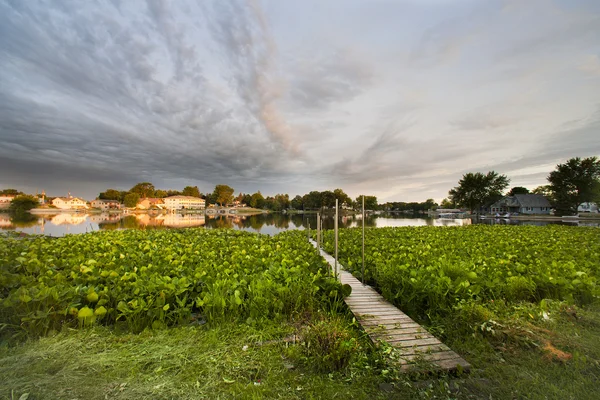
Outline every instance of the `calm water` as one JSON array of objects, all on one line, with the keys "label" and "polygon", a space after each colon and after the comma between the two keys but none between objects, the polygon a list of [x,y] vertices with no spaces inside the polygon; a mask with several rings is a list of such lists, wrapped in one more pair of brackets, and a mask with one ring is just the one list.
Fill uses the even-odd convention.
[{"label": "calm water", "polygon": [[[12,217],[6,213],[0,213],[0,229],[24,232],[30,234],[44,234],[54,236],[62,236],[66,234],[78,234],[101,230],[130,229],[164,229],[171,228],[204,227],[208,229],[231,228],[272,235],[291,229],[305,229],[309,224],[312,230],[316,228],[316,214],[302,215],[266,214],[249,216],[237,215],[227,215],[216,216],[193,214],[184,215],[176,214],[161,214],[155,215],[145,214],[131,215],[64,213],[53,215],[35,215],[27,214],[19,218]],[[444,219],[438,218],[389,215],[368,215],[364,224],[369,227],[434,226],[462,226],[474,223],[499,224],[544,225],[551,223],[544,221],[511,221],[499,219],[484,220],[472,222],[471,219]],[[361,226],[361,216],[340,217],[339,228],[344,228]],[[324,218],[323,229],[334,229],[334,217]],[[598,226],[598,222],[591,225]]]}]

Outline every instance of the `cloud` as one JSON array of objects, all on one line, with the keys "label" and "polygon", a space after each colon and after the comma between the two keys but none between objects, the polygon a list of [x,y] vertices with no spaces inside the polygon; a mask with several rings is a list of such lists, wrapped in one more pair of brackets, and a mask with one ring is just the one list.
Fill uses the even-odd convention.
[{"label": "cloud", "polygon": [[579,66],[579,69],[584,72],[593,76],[600,76],[600,57],[597,55],[588,55],[584,60]]}]

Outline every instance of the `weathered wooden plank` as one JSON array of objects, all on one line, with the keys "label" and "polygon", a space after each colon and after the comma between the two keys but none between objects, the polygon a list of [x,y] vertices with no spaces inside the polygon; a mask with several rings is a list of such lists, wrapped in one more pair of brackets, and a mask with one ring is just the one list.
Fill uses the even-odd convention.
[{"label": "weathered wooden plank", "polygon": [[[342,270],[342,265],[338,263],[340,283],[351,285],[352,289],[351,295],[344,300],[373,342],[385,342],[397,348],[400,355],[398,366],[403,371],[407,371],[415,366],[420,367],[419,360],[430,361],[436,368],[449,371],[459,369],[470,371],[470,366],[467,362],[410,318],[386,300],[374,289],[367,285],[363,285],[358,279],[351,274]],[[333,270],[335,259],[320,249],[321,254],[327,261]],[[311,241],[315,247],[316,243]]]}]

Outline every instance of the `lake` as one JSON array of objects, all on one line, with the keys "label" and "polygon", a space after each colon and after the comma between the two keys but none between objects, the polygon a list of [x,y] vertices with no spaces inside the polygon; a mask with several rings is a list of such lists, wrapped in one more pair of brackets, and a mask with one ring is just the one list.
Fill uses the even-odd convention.
[{"label": "lake", "polygon": [[[316,214],[271,214],[249,215],[157,214],[137,214],[133,215],[109,214],[60,213],[52,215],[41,215],[25,214],[17,219],[6,213],[0,213],[0,229],[36,234],[42,234],[54,236],[62,236],[68,234],[78,234],[102,230],[129,229],[158,229],[200,227],[208,229],[230,228],[272,235],[291,229],[304,229],[308,226],[314,230],[316,226]],[[500,219],[477,220],[432,218],[427,216],[414,217],[403,215],[384,214],[366,216],[365,226],[372,227],[431,226],[462,226],[474,223],[531,225],[544,225],[562,222],[534,221],[512,221]],[[340,216],[339,228],[361,227],[361,215],[356,216]],[[323,222],[323,229],[334,229],[334,216],[327,216]],[[597,222],[591,226],[599,226]]]}]

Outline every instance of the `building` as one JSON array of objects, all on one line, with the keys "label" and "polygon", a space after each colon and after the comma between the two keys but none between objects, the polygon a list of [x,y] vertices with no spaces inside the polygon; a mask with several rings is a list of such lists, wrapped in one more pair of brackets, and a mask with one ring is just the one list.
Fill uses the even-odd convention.
[{"label": "building", "polygon": [[14,195],[0,195],[0,208],[7,208],[11,205],[10,204],[15,197]]},{"label": "building", "polygon": [[550,214],[551,206],[547,198],[542,195],[536,194],[517,194],[513,196],[506,196],[490,206],[490,211],[493,213],[498,213],[502,214],[507,213],[534,214]]},{"label": "building", "polygon": [[69,196],[71,197],[57,197],[52,200],[52,205],[57,208],[67,210],[84,209],[88,209],[89,207],[86,200],[81,199],[76,197]]},{"label": "building", "polygon": [[163,209],[165,208],[165,204],[164,199],[160,198],[143,198],[138,201],[136,208],[144,210],[151,209]]},{"label": "building", "polygon": [[165,204],[166,208],[170,210],[199,209],[205,209],[205,200],[197,197],[189,196],[177,195],[179,196],[171,196],[164,199]]},{"label": "building", "polygon": [[592,202],[587,202],[580,204],[578,207],[578,212],[581,213],[599,213],[598,205],[596,203]]},{"label": "building", "polygon": [[91,202],[91,206],[94,208],[98,208],[102,210],[120,209],[122,207],[121,206],[120,202],[116,200],[112,200],[96,199]]}]

